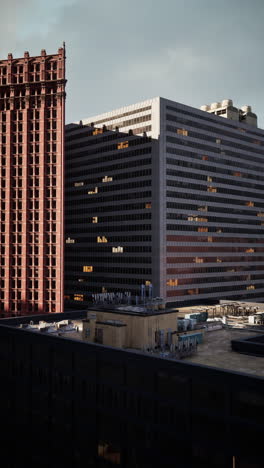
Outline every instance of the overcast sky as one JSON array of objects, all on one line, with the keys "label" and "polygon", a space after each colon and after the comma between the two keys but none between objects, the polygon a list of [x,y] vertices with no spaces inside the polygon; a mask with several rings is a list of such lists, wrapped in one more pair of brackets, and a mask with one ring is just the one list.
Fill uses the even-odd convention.
[{"label": "overcast sky", "polygon": [[8,52],[12,52],[14,57],[22,56],[26,49],[32,55],[39,55],[42,47],[49,53],[55,53],[65,40],[67,57],[67,102],[66,119],[67,123],[157,96],[161,96],[196,107],[226,98],[232,98],[235,106],[250,105],[257,114],[260,126],[264,128],[264,62],[263,58],[264,30],[264,0],[0,0],[0,58],[6,58]]}]

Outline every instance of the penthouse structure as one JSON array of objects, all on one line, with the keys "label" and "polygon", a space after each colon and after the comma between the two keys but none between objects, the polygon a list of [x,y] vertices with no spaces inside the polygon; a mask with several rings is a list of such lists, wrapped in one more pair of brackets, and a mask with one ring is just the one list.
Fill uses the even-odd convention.
[{"label": "penthouse structure", "polygon": [[43,48],[40,56],[32,57],[26,51],[23,58],[13,58],[12,54],[8,54],[8,60],[0,60],[0,158],[1,208],[0,239],[1,243],[0,272],[1,277],[0,312],[1,316],[22,315],[63,311],[63,182],[65,99],[65,48],[61,47],[57,54],[47,55]]},{"label": "penthouse structure", "polygon": [[200,110],[158,97],[143,102],[84,120],[78,124],[71,124],[66,127],[66,260],[65,293],[70,305],[88,302],[96,292],[127,292],[138,296],[144,287],[147,296],[158,296],[175,305],[186,305],[215,302],[219,299],[263,300],[264,239],[263,232],[264,221],[263,176],[260,171],[264,156],[264,131],[257,127],[257,118],[249,106],[237,110],[229,99]]}]

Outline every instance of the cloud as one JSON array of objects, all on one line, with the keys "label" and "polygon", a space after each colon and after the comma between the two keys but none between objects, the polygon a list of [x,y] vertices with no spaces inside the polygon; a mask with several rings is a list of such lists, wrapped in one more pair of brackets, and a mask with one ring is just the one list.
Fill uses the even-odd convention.
[{"label": "cloud", "polygon": [[233,99],[235,105],[251,104],[256,112],[261,116],[264,105],[262,76],[264,72],[262,58],[264,4],[263,0],[254,0],[254,7],[246,0],[164,0],[160,3],[156,0],[101,0],[97,2],[89,0],[10,0],[1,8],[0,29],[0,57],[6,57],[8,52],[13,52],[14,56],[21,56],[26,49],[34,56],[44,47],[51,54],[65,41],[67,54],[67,121],[73,121],[157,95],[195,106],[227,98]]}]

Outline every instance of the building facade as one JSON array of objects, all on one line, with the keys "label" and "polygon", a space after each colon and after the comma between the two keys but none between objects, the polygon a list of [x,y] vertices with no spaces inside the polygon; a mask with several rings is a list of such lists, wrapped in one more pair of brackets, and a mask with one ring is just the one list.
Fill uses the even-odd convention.
[{"label": "building facade", "polygon": [[[220,299],[263,300],[264,295],[263,176],[259,169],[263,165],[264,149],[264,131],[256,127],[257,119],[248,105],[237,111],[230,99],[201,110],[161,98],[150,100],[87,119],[78,124],[68,125],[66,132],[66,294],[69,304],[88,301],[92,293],[126,291],[139,295],[142,283],[148,295],[148,285],[152,285],[152,295],[163,297],[167,303],[178,305],[216,302]],[[141,152],[134,153],[133,141],[137,141]]]},{"label": "building facade", "polygon": [[0,312],[1,316],[56,312],[63,312],[63,194],[65,95],[65,50],[62,46],[57,54],[47,55],[43,48],[40,56],[32,57],[26,51],[23,58],[13,58],[12,54],[8,54],[8,60],[0,60],[0,145],[1,195],[1,281]]},{"label": "building facade", "polygon": [[2,319],[0,323],[0,367],[2,379],[0,390],[1,421],[5,429],[1,438],[1,452],[8,468],[36,466],[41,467],[100,467],[119,466],[123,468],[144,468],[166,466],[176,466],[180,468],[208,467],[215,468],[263,468],[263,425],[264,409],[263,401],[264,381],[260,375],[249,375],[181,361],[176,361],[79,341],[40,332],[33,332],[19,326],[44,320],[62,320],[76,317],[76,311],[69,313],[42,316]]}]

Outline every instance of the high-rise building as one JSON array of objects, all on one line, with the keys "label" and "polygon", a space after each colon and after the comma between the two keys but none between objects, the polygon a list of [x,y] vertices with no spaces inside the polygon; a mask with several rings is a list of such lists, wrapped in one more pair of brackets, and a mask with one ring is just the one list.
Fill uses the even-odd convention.
[{"label": "high-rise building", "polygon": [[47,55],[43,48],[40,56],[32,57],[26,51],[23,58],[13,58],[12,54],[8,54],[8,60],[0,60],[0,139],[1,227],[0,231],[1,241],[1,275],[0,312],[2,316],[63,311],[63,181],[64,157],[65,84],[65,47],[58,49],[58,54]]},{"label": "high-rise building", "polygon": [[264,298],[264,224],[263,175],[260,169],[263,165],[264,151],[264,130],[257,128],[257,119],[248,106],[236,110],[231,100],[215,103],[200,110],[161,98],[150,100],[87,119],[66,127],[66,259],[65,294],[69,305],[90,301],[92,294],[102,292],[130,292],[134,295],[150,295],[162,297],[169,303],[179,305],[215,302],[220,299],[244,299],[258,301]]}]

